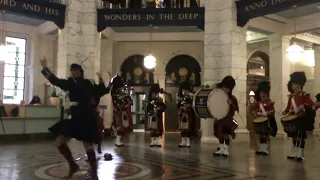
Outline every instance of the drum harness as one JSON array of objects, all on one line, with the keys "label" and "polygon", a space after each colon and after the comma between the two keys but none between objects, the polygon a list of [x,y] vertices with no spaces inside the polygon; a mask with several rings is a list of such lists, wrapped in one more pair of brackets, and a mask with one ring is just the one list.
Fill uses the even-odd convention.
[{"label": "drum harness", "polygon": [[[302,133],[297,127],[297,132],[298,130],[297,134],[297,138],[296,139],[298,140],[296,146],[297,147],[299,147],[301,142],[302,142]],[[294,95],[291,99],[291,104],[292,102],[293,109],[296,115],[298,112],[298,108],[295,102],[294,97]]]}]

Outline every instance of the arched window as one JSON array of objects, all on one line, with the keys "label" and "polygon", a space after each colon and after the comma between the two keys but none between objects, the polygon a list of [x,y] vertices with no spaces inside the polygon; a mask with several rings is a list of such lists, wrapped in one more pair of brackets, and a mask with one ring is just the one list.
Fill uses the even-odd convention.
[{"label": "arched window", "polygon": [[26,49],[26,39],[11,37],[6,37],[6,52],[4,56],[4,73],[3,96],[3,103],[6,104],[19,104],[21,100],[25,99],[24,98],[25,76]]}]

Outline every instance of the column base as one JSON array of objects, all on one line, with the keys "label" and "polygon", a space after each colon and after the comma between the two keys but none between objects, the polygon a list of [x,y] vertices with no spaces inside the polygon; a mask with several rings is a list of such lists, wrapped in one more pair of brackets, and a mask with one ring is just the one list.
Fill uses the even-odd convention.
[{"label": "column base", "polygon": [[274,138],[279,139],[286,139],[287,138],[287,134],[283,131],[278,131],[276,137]]},{"label": "column base", "polygon": [[201,137],[201,143],[208,144],[218,144],[219,142],[219,141],[216,137],[212,136],[208,136],[210,137]]},{"label": "column base", "polygon": [[314,129],[315,130],[311,133],[315,136],[320,136],[320,129]]}]

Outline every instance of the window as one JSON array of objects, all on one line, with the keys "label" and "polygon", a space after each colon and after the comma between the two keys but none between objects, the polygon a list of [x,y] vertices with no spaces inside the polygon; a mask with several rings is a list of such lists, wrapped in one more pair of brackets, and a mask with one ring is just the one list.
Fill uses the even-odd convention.
[{"label": "window", "polygon": [[8,104],[19,104],[22,99],[23,101],[24,97],[25,72],[26,52],[26,39],[17,38],[11,37],[6,37],[6,54],[4,59],[5,61],[4,70],[4,74],[3,97],[3,103]]}]

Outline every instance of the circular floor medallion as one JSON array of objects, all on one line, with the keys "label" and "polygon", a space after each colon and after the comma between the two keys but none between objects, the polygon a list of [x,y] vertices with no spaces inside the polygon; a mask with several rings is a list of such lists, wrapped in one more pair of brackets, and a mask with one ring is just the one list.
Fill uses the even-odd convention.
[{"label": "circular floor medallion", "polygon": [[[115,179],[121,180],[138,179],[143,177],[151,173],[151,169],[143,165],[134,163],[114,163],[102,162],[104,163],[99,163],[99,177],[102,179],[112,179],[117,178]],[[37,177],[45,180],[49,180],[60,179],[66,176],[68,172],[68,165],[65,163],[61,163],[59,164],[55,164],[44,166],[35,170],[34,173]],[[81,166],[79,171],[75,174],[73,179],[77,180],[82,178],[86,172],[87,167],[85,167]]]}]

